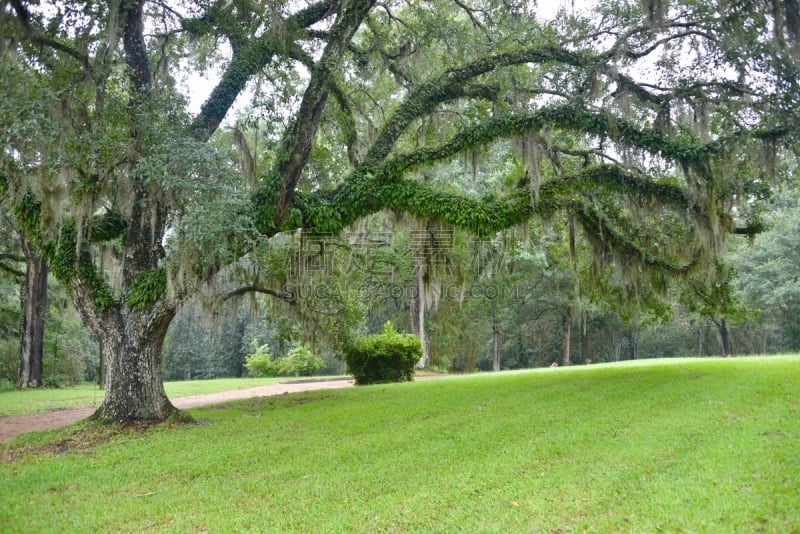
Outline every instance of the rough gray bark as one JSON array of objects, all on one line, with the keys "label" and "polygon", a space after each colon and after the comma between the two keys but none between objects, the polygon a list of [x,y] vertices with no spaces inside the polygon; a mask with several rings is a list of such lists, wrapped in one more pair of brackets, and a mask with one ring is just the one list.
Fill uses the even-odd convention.
[{"label": "rough gray bark", "polygon": [[[135,421],[159,421],[184,416],[171,404],[164,391],[161,370],[162,346],[169,324],[175,313],[177,304],[164,294],[151,302],[131,304],[122,300],[106,306],[99,306],[90,290],[80,276],[72,279],[76,308],[84,322],[93,332],[103,350],[103,366],[101,379],[105,392],[104,401],[92,417],[102,422],[123,424]],[[160,267],[163,251],[161,244],[166,222],[166,208],[159,197],[148,189],[143,177],[133,172],[126,177],[131,198],[131,207],[124,236],[121,295],[129,295],[136,290],[136,285],[142,275],[153,272]],[[143,103],[152,83],[143,23],[144,0],[134,0],[125,4],[121,16],[124,23],[123,42],[128,74],[134,90],[129,108],[132,113],[146,112]],[[132,150],[135,154],[143,141],[134,126]]]},{"label": "rough gray bark", "polygon": [[43,347],[48,297],[47,291],[48,271],[48,263],[46,258],[35,253],[27,239],[22,238],[22,246],[27,264],[26,278],[23,293],[25,298],[20,353],[20,364],[18,384],[20,389],[41,387],[43,383]]},{"label": "rough gray bark", "polygon": [[567,307],[564,319],[564,329],[563,360],[563,365],[568,366],[571,364],[571,347],[572,311],[572,307]]},{"label": "rough gray bark", "polygon": [[493,343],[493,350],[492,367],[493,371],[500,371],[500,327],[497,318],[496,309],[492,309],[492,321]]},{"label": "rough gray bark", "polygon": [[[92,417],[102,422],[123,424],[134,421],[158,421],[182,416],[180,411],[172,405],[165,393],[162,380],[162,345],[174,310],[157,306],[153,310],[142,311],[134,309],[115,310],[109,313],[99,330],[94,330],[105,350],[105,363],[103,374],[105,396],[104,401]],[[85,307],[84,299],[76,299],[79,313],[84,317],[93,313]],[[93,324],[91,318],[87,322]]]},{"label": "rough gray bark", "polygon": [[425,269],[426,267],[424,259],[419,258],[415,265],[415,274],[410,302],[410,318],[411,332],[419,337],[422,345],[422,355],[416,367],[421,369],[426,367],[430,364],[429,345],[425,329]]}]

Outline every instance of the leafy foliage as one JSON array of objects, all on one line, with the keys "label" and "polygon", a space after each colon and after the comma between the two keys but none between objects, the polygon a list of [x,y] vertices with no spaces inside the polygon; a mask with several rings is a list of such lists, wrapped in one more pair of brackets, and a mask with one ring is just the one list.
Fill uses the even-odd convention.
[{"label": "leafy foliage", "polygon": [[268,344],[258,345],[254,340],[253,345],[253,352],[246,356],[244,365],[247,370],[249,376],[254,377],[263,377],[276,376],[276,371],[274,363],[270,355]]},{"label": "leafy foliage", "polygon": [[738,272],[732,283],[736,290],[736,295],[752,307],[761,310],[763,318],[768,319],[768,323],[776,325],[785,338],[785,347],[791,350],[800,350],[800,325],[797,320],[800,312],[800,221],[796,215],[800,205],[796,190],[784,194],[775,199],[772,212],[767,219],[771,227],[751,243],[738,243],[731,255],[731,262]]},{"label": "leafy foliage", "polygon": [[245,367],[251,377],[294,376],[313,376],[325,368],[325,361],[320,357],[312,353],[310,349],[301,343],[295,345],[285,357],[272,358],[268,344],[259,345],[253,340],[253,352],[245,357]]},{"label": "leafy foliage", "polygon": [[140,308],[145,308],[158,300],[165,293],[167,281],[165,269],[156,269],[156,270],[143,273],[138,277],[126,298],[126,304],[131,307]]},{"label": "leafy foliage", "polygon": [[325,363],[323,359],[312,353],[308,347],[302,344],[296,344],[289,352],[286,357],[279,359],[279,375],[292,376],[312,376],[316,374],[325,367]]}]

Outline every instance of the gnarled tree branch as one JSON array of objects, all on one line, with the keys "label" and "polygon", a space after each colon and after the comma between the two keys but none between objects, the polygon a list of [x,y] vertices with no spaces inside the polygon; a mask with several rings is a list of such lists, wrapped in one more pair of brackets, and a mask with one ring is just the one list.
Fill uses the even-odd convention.
[{"label": "gnarled tree branch", "polygon": [[220,300],[224,302],[233,298],[250,293],[259,293],[268,295],[279,299],[291,304],[296,303],[296,298],[292,295],[288,293],[278,291],[262,286],[253,283],[252,285],[242,286],[234,290],[228,292],[221,296]]},{"label": "gnarled tree branch", "polygon": [[[273,38],[268,32],[249,42],[244,46],[236,49],[231,60],[217,85],[201,108],[200,112],[193,122],[191,128],[196,138],[203,141],[207,140],[220,124],[235,100],[252,76],[257,73],[268,64],[282,47],[273,42]],[[330,15],[337,2],[331,0],[318,2],[289,17],[284,24],[288,29],[309,27]]]},{"label": "gnarled tree branch", "polygon": [[278,198],[274,226],[279,228],[286,216],[295,193],[295,188],[308,159],[327,99],[331,83],[339,69],[344,55],[353,36],[374,4],[374,0],[354,0],[344,3],[329,33],[329,39],[320,59],[311,74],[311,78],[302,99],[299,110],[284,133],[278,149],[278,158],[272,173],[281,178],[282,185],[280,194]]}]

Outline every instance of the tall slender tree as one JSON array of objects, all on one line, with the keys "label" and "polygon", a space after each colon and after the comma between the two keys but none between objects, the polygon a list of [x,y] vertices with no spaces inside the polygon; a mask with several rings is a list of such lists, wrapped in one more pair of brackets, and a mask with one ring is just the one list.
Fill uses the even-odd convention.
[{"label": "tall slender tree", "polygon": [[44,385],[43,364],[45,326],[48,304],[48,263],[46,258],[35,251],[28,240],[24,236],[21,240],[26,262],[26,276],[23,288],[24,298],[24,309],[21,341],[20,346],[20,366],[18,384],[20,388],[35,388]]},{"label": "tall slender tree", "polygon": [[[20,300],[21,318],[19,332],[19,362],[16,382],[19,388],[35,388],[44,385],[43,368],[45,321],[48,307],[48,270],[46,258],[33,250],[30,242],[13,231],[8,217],[5,213],[0,216],[6,228],[0,235],[0,245],[3,251],[0,255],[0,270],[9,275],[20,288],[19,296]],[[10,330],[3,335],[10,338],[15,329]]]}]

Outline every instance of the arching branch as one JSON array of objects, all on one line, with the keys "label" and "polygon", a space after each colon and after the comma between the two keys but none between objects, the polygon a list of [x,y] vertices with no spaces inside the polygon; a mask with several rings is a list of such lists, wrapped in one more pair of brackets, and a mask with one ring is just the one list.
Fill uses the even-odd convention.
[{"label": "arching branch", "polygon": [[569,210],[576,218],[595,246],[599,248],[604,252],[612,254],[622,266],[638,265],[677,275],[687,274],[697,266],[700,258],[696,253],[688,262],[682,264],[668,260],[664,255],[650,249],[640,242],[640,238],[627,234],[619,225],[612,221],[592,204],[582,200],[570,201]]},{"label": "arching branch", "polygon": [[[231,60],[217,85],[201,108],[200,112],[193,122],[191,128],[196,138],[203,141],[207,140],[220,124],[236,98],[241,92],[250,78],[271,62],[274,56],[282,47],[273,42],[273,37],[268,32],[260,37],[247,42],[245,46],[236,49]],[[284,22],[285,28],[306,28],[328,17],[338,2],[330,0],[315,3],[291,16]]]},{"label": "arching branch", "polygon": [[23,263],[26,261],[24,256],[6,253],[0,253],[0,270],[4,271],[19,279],[24,279],[26,275],[25,272],[14,267],[5,262],[10,261],[16,263]]},{"label": "arching branch", "polygon": [[[329,89],[341,111],[342,122],[339,126],[345,138],[345,142],[349,162],[354,168],[358,163],[358,156],[356,152],[357,136],[357,131],[355,119],[352,108],[346,94],[335,79],[329,81]],[[293,46],[289,52],[289,56],[304,65],[311,71],[314,66],[313,58],[308,54],[299,46]]]},{"label": "arching branch", "polygon": [[80,289],[80,293],[89,301],[93,301],[93,308],[99,311],[104,311],[112,306],[115,301],[112,290],[94,264],[87,240],[83,240],[78,247],[78,237],[74,222],[68,220],[63,222],[58,236],[48,236],[42,232],[40,226],[42,214],[42,204],[31,194],[29,193],[13,204],[11,208],[20,229],[38,251],[47,257],[52,271],[56,278],[75,289]]},{"label": "arching branch", "polygon": [[672,139],[656,129],[641,129],[632,123],[604,112],[589,109],[580,104],[570,104],[543,108],[535,112],[504,115],[491,118],[479,124],[462,130],[442,145],[393,156],[369,170],[370,174],[390,180],[395,176],[421,166],[448,159],[471,148],[485,145],[500,139],[519,135],[549,126],[579,133],[584,133],[612,139],[624,146],[640,149],[669,159],[694,163],[702,161],[719,150],[719,142],[703,143],[697,141]]},{"label": "arching branch", "polygon": [[220,300],[224,302],[233,298],[250,293],[259,293],[268,295],[288,303],[293,304],[297,301],[294,295],[284,292],[279,292],[269,288],[254,284],[252,285],[242,286],[234,290],[228,292],[221,296]]},{"label": "arching branch", "polygon": [[11,0],[11,4],[26,36],[32,42],[58,51],[70,56],[79,62],[87,71],[91,71],[91,66],[90,59],[88,55],[60,41],[39,32],[31,26],[31,15],[24,3],[19,0]]},{"label": "arching branch", "polygon": [[447,71],[430,82],[419,85],[411,91],[383,128],[362,162],[362,166],[366,169],[379,163],[387,157],[399,138],[413,121],[429,114],[441,104],[465,96],[463,88],[469,81],[502,67],[527,63],[542,63],[555,62],[576,66],[586,66],[592,61],[591,56],[578,52],[572,52],[562,48],[553,46],[545,46],[526,49],[499,54],[487,57],[458,68]]},{"label": "arching branch", "polygon": [[311,73],[311,77],[302,99],[299,110],[284,133],[278,148],[278,155],[272,174],[281,178],[282,184],[277,203],[275,226],[279,227],[285,218],[295,193],[296,185],[306,165],[329,93],[331,83],[338,71],[344,55],[352,38],[376,0],[360,0],[344,3],[329,33],[329,38],[320,59]]}]

